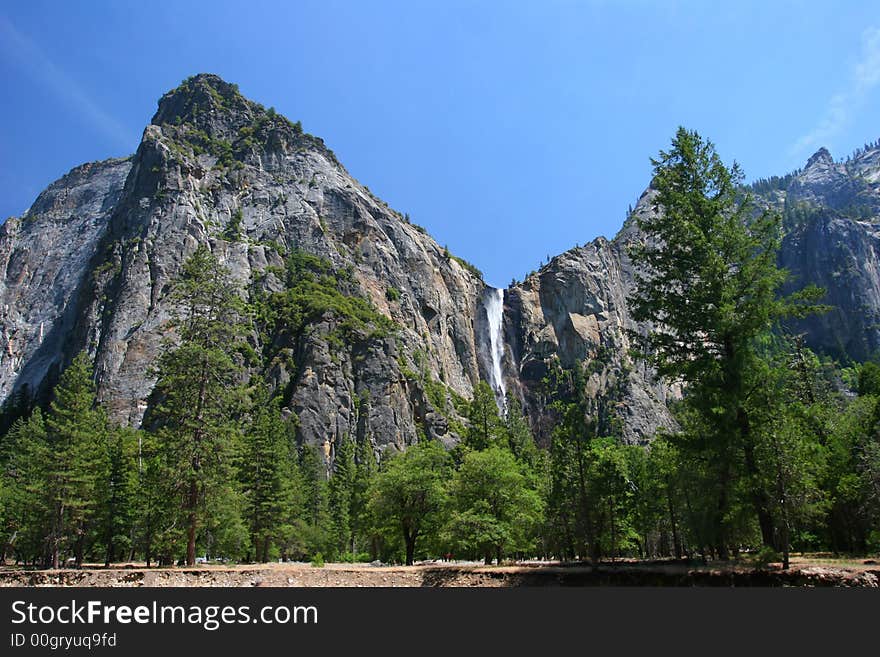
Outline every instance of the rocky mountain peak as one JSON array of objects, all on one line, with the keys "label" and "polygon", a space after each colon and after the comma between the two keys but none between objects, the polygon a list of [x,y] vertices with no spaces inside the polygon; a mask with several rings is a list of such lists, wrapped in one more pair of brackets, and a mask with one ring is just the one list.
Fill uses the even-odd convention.
[{"label": "rocky mountain peak", "polygon": [[814,153],[808,160],[804,169],[808,169],[816,165],[832,166],[834,164],[834,160],[831,154],[825,147],[822,147]]},{"label": "rocky mountain peak", "polygon": [[825,205],[836,209],[849,204],[859,191],[859,182],[851,177],[843,162],[836,162],[828,150],[823,147],[811,156],[802,171],[794,177],[787,190],[787,200],[791,203],[803,203]]},{"label": "rocky mountain peak", "polygon": [[157,111],[150,122],[155,125],[189,123],[207,131],[217,125],[215,119],[226,121],[238,119],[243,120],[251,118],[258,110],[258,106],[242,97],[236,85],[228,83],[215,74],[199,74],[186,79],[177,87],[167,92],[159,99]]},{"label": "rocky mountain peak", "polygon": [[880,184],[880,139],[879,139],[854,156],[848,164],[849,167],[854,174],[859,176],[868,183],[875,185]]},{"label": "rocky mountain peak", "polygon": [[277,112],[242,96],[237,85],[226,81],[214,74],[202,73],[186,79],[176,88],[166,93],[160,98],[157,111],[151,121],[152,125],[160,127],[165,135],[173,140],[213,153],[228,162],[234,159],[248,159],[248,154],[257,155],[256,160],[262,159],[259,154],[287,155],[297,151],[316,150],[337,167],[341,166],[333,153],[320,138],[304,132],[301,123],[292,121]]}]

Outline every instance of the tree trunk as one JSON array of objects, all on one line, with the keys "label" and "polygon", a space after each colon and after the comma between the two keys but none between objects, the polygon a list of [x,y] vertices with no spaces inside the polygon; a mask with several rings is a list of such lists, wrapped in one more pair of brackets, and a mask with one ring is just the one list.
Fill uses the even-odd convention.
[{"label": "tree trunk", "polygon": [[715,520],[715,549],[718,559],[725,561],[729,560],[729,555],[727,547],[725,517],[727,513],[729,489],[729,463],[726,463],[722,475],[720,484],[721,488],[719,495],[717,514]]},{"label": "tree trunk", "polygon": [[197,482],[191,480],[187,502],[188,512],[188,518],[186,563],[189,567],[195,565],[195,560],[196,556],[195,552],[196,542],[197,518],[198,487]]},{"label": "tree trunk", "polygon": [[775,535],[769,500],[765,490],[757,483],[758,475],[758,469],[755,457],[750,422],[747,412],[741,407],[737,408],[737,422],[741,435],[747,476],[750,480],[749,485],[751,492],[752,502],[757,515],[762,536],[762,543],[766,546],[776,549]]},{"label": "tree trunk", "polygon": [[615,518],[613,506],[613,501],[609,499],[609,514],[610,518],[611,538],[611,559],[612,563],[614,562],[616,550]]},{"label": "tree trunk", "polygon": [[76,542],[74,554],[75,556],[75,568],[81,568],[83,563],[84,557],[85,528],[81,524],[78,531],[79,536]]},{"label": "tree trunk", "polygon": [[414,556],[416,540],[418,535],[418,530],[411,530],[404,526],[403,531],[405,543],[406,555],[406,565],[410,566],[414,564]]},{"label": "tree trunk", "polygon": [[107,549],[105,557],[105,567],[109,567],[115,555],[115,547],[114,542],[112,536],[107,538]]},{"label": "tree trunk", "polygon": [[55,515],[53,519],[53,528],[50,543],[50,560],[52,569],[58,569],[59,567],[61,532],[61,527],[63,523],[64,508],[64,504],[61,503],[57,506]]},{"label": "tree trunk", "polygon": [[414,556],[415,540],[408,537],[406,539],[406,565],[410,566],[414,564]]},{"label": "tree trunk", "polygon": [[671,529],[673,537],[673,542],[675,554],[677,559],[682,559],[682,551],[680,539],[678,533],[674,506],[668,484],[667,485],[667,504],[670,517]]}]

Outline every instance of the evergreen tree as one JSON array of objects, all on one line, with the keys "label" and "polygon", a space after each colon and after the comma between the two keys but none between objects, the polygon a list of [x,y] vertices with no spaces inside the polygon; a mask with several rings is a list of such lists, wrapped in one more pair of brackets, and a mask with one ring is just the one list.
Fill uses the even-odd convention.
[{"label": "evergreen tree", "polygon": [[632,453],[635,448],[618,443],[615,438],[598,438],[589,443],[588,466],[586,477],[589,497],[592,505],[590,511],[595,540],[598,547],[593,550],[595,555],[605,554],[613,558],[619,555],[621,548],[628,549],[631,541],[635,537],[631,524],[633,513],[632,502],[635,490],[635,485],[631,473],[633,462]]},{"label": "evergreen tree", "polygon": [[20,419],[27,419],[30,415],[35,406],[35,402],[31,397],[29,386],[25,383],[11,393],[3,403],[0,409],[0,451],[4,450],[6,435],[14,424]]},{"label": "evergreen tree", "polygon": [[[243,368],[235,354],[245,327],[243,303],[229,270],[222,266],[208,248],[201,245],[187,261],[172,293],[176,308],[173,325],[180,341],[176,346],[170,344],[159,358],[154,394],[158,402],[149,421],[157,427],[171,495],[179,499],[182,513],[181,524],[186,527],[185,561],[189,566],[195,563],[197,539],[208,518],[204,517],[205,511],[225,502],[235,504],[238,498],[222,495],[227,483],[233,479],[232,461],[238,429],[236,419],[241,407]],[[235,515],[235,510],[221,508],[222,513]]]},{"label": "evergreen tree", "polygon": [[665,378],[686,383],[688,403],[697,408],[706,420],[701,429],[712,431],[711,444],[712,458],[718,460],[721,489],[714,520],[716,549],[722,557],[728,556],[728,527],[735,482],[744,482],[766,545],[774,545],[774,527],[766,493],[757,482],[756,433],[749,401],[750,392],[762,384],[753,377],[758,357],[756,340],[783,317],[802,316],[816,307],[808,305],[819,296],[815,288],[785,298],[778,295],[787,273],[775,264],[780,240],[780,216],[769,211],[759,212],[749,196],[741,196],[742,173],[737,165],[726,168],[711,145],[696,133],[679,128],[670,151],[662,151],[653,164],[654,213],[639,215],[638,224],[645,238],[631,249],[631,257],[643,268],[636,276],[636,292],[631,300],[636,321],[651,323],[652,331],[642,341],[646,357]]},{"label": "evergreen tree", "polygon": [[880,396],[880,365],[870,361],[862,364],[859,368],[858,375],[857,391],[860,396],[870,395]]},{"label": "evergreen tree", "polygon": [[468,416],[469,424],[465,438],[466,445],[469,449],[482,450],[498,443],[502,432],[502,423],[499,415],[498,408],[494,393],[488,383],[481,380],[474,389],[474,396],[468,407]]},{"label": "evergreen tree", "polygon": [[289,430],[281,415],[277,399],[270,399],[269,392],[261,381],[255,386],[252,397],[250,421],[244,435],[239,473],[244,500],[243,514],[247,521],[250,534],[250,542],[254,549],[257,562],[269,562],[273,545],[280,547],[290,531],[289,523],[292,513],[297,482],[291,472],[296,469],[295,453],[291,448],[291,438]]},{"label": "evergreen tree", "polygon": [[2,501],[0,505],[0,531],[4,532],[0,538],[0,556],[4,562],[9,555],[14,555],[17,562],[31,563],[46,559],[46,544],[50,531],[51,510],[49,506],[50,497],[47,493],[47,475],[51,456],[46,439],[45,423],[41,412],[38,407],[28,418],[21,418],[15,422],[7,434],[0,460],[2,467]]},{"label": "evergreen tree", "polygon": [[56,388],[46,419],[46,434],[49,453],[45,481],[51,515],[47,560],[52,568],[59,568],[62,550],[72,547],[77,567],[82,564],[88,535],[97,516],[99,498],[98,483],[109,475],[109,456],[106,448],[108,427],[105,414],[97,405],[90,361],[86,353],[82,351],[64,371]]},{"label": "evergreen tree", "polygon": [[358,545],[361,540],[368,545],[371,556],[376,559],[378,552],[378,536],[374,530],[375,524],[371,515],[369,505],[370,490],[377,470],[376,459],[370,439],[366,437],[356,445],[355,464],[355,475],[353,484],[351,504],[351,523],[354,543],[351,551],[356,555],[358,551]]},{"label": "evergreen tree", "polygon": [[506,406],[506,414],[504,419],[503,426],[508,448],[520,462],[526,463],[531,467],[536,467],[541,457],[540,452],[535,442],[527,420],[523,414],[521,404],[515,396],[508,394]]},{"label": "evergreen tree", "polygon": [[355,470],[354,451],[352,441],[345,435],[338,444],[334,457],[333,471],[328,484],[328,495],[330,518],[330,524],[332,547],[331,558],[335,558],[340,554],[351,550],[352,536],[352,501],[354,488]]},{"label": "evergreen tree", "polygon": [[869,459],[878,440],[876,433],[876,411],[880,398],[873,395],[862,395],[850,402],[842,411],[831,418],[827,447],[827,461],[821,488],[827,492],[829,509],[826,541],[834,552],[851,553],[864,553],[880,548],[880,534],[871,513],[871,495],[870,478],[864,468],[866,455]]},{"label": "evergreen tree", "polygon": [[591,453],[590,444],[597,438],[591,404],[585,393],[585,383],[582,369],[577,367],[570,371],[554,370],[548,380],[552,394],[558,398],[551,405],[560,418],[551,436],[550,459],[550,484],[548,494],[548,518],[552,519],[549,530],[553,535],[552,541],[559,553],[568,558],[589,555],[594,561],[599,558],[601,547],[595,521],[596,506],[591,497],[589,478]]},{"label": "evergreen tree", "polygon": [[136,518],[134,528],[135,548],[140,551],[147,565],[151,565],[155,559],[161,565],[173,565],[179,545],[185,540],[184,531],[178,521],[180,513],[180,500],[170,484],[173,479],[174,474],[166,458],[159,439],[155,434],[142,431],[137,434],[136,467],[137,494],[134,505]]},{"label": "evergreen tree", "polygon": [[133,532],[135,500],[138,495],[136,461],[138,438],[138,431],[130,428],[120,428],[106,431],[106,468],[98,482],[98,541],[104,546],[104,562],[107,567],[121,555],[128,555],[133,547]]},{"label": "evergreen tree", "polygon": [[676,448],[665,435],[660,435],[651,443],[645,464],[644,477],[640,480],[637,491],[637,504],[636,517],[645,539],[645,556],[648,556],[647,544],[650,529],[653,525],[658,529],[660,543],[666,546],[666,550],[660,549],[660,554],[671,554],[680,559],[687,551],[683,541],[681,524],[682,510],[681,487],[679,469],[679,458]]},{"label": "evergreen tree", "polygon": [[329,488],[328,465],[323,452],[318,446],[306,444],[302,446],[300,457],[300,467],[302,475],[303,503],[302,549],[307,557],[329,552],[331,547],[330,528],[331,524],[329,502]]}]

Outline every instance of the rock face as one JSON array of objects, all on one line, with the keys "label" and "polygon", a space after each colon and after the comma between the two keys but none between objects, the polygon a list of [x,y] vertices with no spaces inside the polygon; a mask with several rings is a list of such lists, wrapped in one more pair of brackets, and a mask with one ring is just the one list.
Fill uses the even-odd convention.
[{"label": "rock face", "polygon": [[[452,444],[448,417],[457,420],[452,399],[469,397],[486,370],[477,356],[481,339],[474,327],[485,285],[473,269],[448,254],[420,228],[392,210],[351,177],[323,142],[282,117],[240,96],[235,87],[214,76],[200,74],[163,97],[134,157],[79,167],[50,187],[21,219],[8,220],[0,237],[3,355],[0,365],[0,398],[28,386],[31,393],[47,394],[62,367],[82,348],[93,355],[99,394],[116,421],[138,425],[143,419],[155,379],[150,369],[162,347],[171,311],[167,294],[184,261],[201,244],[207,244],[236,277],[246,295],[280,286],[276,272],[292,250],[312,254],[349,273],[353,291],[398,325],[394,336],[353,340],[341,346],[331,338],[340,318],[327,314],[294,341],[277,345],[265,376],[286,394],[287,411],[297,414],[302,441],[334,445],[344,434],[370,438],[378,449],[401,448],[426,434]],[[425,388],[442,392],[428,396]]]},{"label": "rock face", "polygon": [[[473,267],[449,254],[419,227],[378,199],[349,175],[322,141],[286,119],[241,96],[235,87],[212,75],[198,75],[164,96],[133,157],[80,166],[43,192],[23,217],[8,220],[0,229],[0,332],[0,400],[23,390],[44,401],[62,368],[83,348],[93,357],[99,394],[117,422],[136,425],[143,421],[155,381],[151,368],[170,333],[167,324],[172,312],[168,293],[186,258],[200,245],[207,245],[233,273],[246,298],[283,289],[285,259],[295,252],[316,256],[337,274],[344,294],[368,301],[372,312],[390,319],[395,329],[384,333],[360,331],[338,340],[342,318],[328,311],[295,335],[284,331],[250,336],[251,346],[266,357],[260,372],[283,397],[285,412],[297,415],[300,439],[330,450],[346,435],[371,441],[377,453],[399,449],[426,436],[454,445],[464,424],[462,404],[480,380],[493,380],[486,302],[493,294]],[[634,267],[625,254],[627,242],[638,237],[631,221],[612,243],[602,238],[556,257],[541,270],[504,292],[502,378],[507,390],[520,399],[540,440],[546,444],[555,421],[542,380],[554,368],[586,363],[587,389],[617,420],[621,437],[632,443],[648,441],[658,427],[672,424],[665,404],[671,392],[628,356],[628,330],[646,330],[633,324],[626,306]],[[822,319],[823,340],[842,341],[845,349],[873,350],[877,345],[878,275],[875,222],[844,215],[853,197],[876,214],[879,155],[874,151],[841,165],[822,152],[785,188],[768,191],[768,202],[784,205],[798,199],[826,213],[789,238],[783,255],[802,278],[828,279],[846,317],[856,306],[874,309],[860,323]],[[836,248],[811,250],[831,235]],[[647,194],[635,212],[649,211]]]},{"label": "rock face", "polygon": [[0,228],[0,317],[2,348],[0,355],[0,398],[5,398],[16,388],[39,389],[44,382],[54,383],[60,365],[66,361],[72,348],[69,337],[77,321],[78,309],[76,301],[82,288],[89,285],[92,258],[105,233],[131,167],[131,158],[81,165],[42,192],[22,218],[10,218]]},{"label": "rock face", "polygon": [[866,148],[844,162],[835,162],[824,147],[811,157],[803,170],[758,190],[770,206],[784,213],[785,233],[779,258],[781,264],[793,274],[788,289],[799,289],[811,283],[827,290],[823,302],[831,306],[830,312],[793,324],[792,330],[805,333],[807,346],[840,359],[866,360],[880,351],[880,141]]},{"label": "rock face", "polygon": [[[334,269],[350,271],[359,294],[400,327],[396,339],[366,340],[339,348],[329,339],[337,318],[323,317],[300,341],[279,346],[278,353],[292,352],[295,369],[281,357],[275,357],[268,373],[274,383],[289,388],[288,408],[298,416],[303,440],[332,444],[345,434],[366,434],[380,446],[402,446],[417,439],[419,430],[435,434],[444,429],[442,421],[430,422],[431,409],[424,396],[424,382],[440,381],[457,395],[468,397],[481,374],[477,360],[473,319],[484,284],[417,227],[386,206],[350,176],[321,141],[285,119],[241,97],[234,87],[213,76],[197,76],[163,97],[138,150],[118,180],[107,212],[100,214],[87,207],[76,208],[100,229],[83,236],[83,251],[68,265],[80,275],[77,290],[51,283],[51,271],[40,288],[30,286],[31,293],[56,298],[67,311],[63,340],[53,344],[49,354],[32,363],[34,349],[16,354],[29,368],[29,381],[37,381],[85,347],[94,357],[100,395],[116,420],[137,425],[143,417],[154,382],[149,370],[161,348],[171,310],[166,293],[183,264],[200,244],[208,244],[249,294],[257,280],[270,289],[278,281],[266,271],[284,264],[282,255],[296,249],[328,260]],[[3,370],[5,392],[18,383],[18,369]],[[70,239],[62,235],[45,247],[62,253]],[[23,238],[8,232],[2,248],[13,251]],[[46,220],[39,202],[32,211],[34,230]],[[6,268],[6,279],[15,278],[22,265]],[[41,315],[31,322],[45,321],[47,332],[55,326]],[[2,301],[15,308],[17,299],[7,294]],[[240,223],[236,236],[229,235],[232,222]],[[27,262],[30,271],[41,265]]]},{"label": "rock face", "polygon": [[539,419],[534,425],[539,442],[547,444],[556,418],[546,406],[543,380],[557,364],[563,368],[573,368],[580,362],[588,362],[586,388],[594,398],[612,406],[613,413],[622,423],[621,429],[624,440],[631,443],[644,442],[652,436],[658,426],[673,426],[665,405],[670,390],[653,379],[650,371],[629,359],[630,340],[627,331],[638,328],[629,316],[627,301],[632,282],[630,265],[621,244],[600,238],[589,244],[575,248],[553,259],[537,273],[508,291],[509,321],[507,332],[509,385],[519,392],[531,417]]}]

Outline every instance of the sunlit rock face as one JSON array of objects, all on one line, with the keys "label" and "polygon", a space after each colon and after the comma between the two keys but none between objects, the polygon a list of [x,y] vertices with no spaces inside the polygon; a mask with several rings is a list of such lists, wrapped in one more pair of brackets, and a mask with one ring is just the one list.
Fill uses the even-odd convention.
[{"label": "sunlit rock face", "polygon": [[[134,156],[83,165],[48,187],[22,217],[9,219],[0,229],[0,400],[22,390],[44,402],[61,369],[82,349],[92,355],[100,398],[118,423],[140,425],[151,406],[156,357],[173,336],[169,292],[187,257],[206,244],[232,272],[247,300],[259,292],[282,290],[285,257],[296,250],[321,257],[345,277],[345,293],[365,299],[396,326],[389,334],[356,333],[340,344],[338,315],[325,313],[298,335],[252,333],[249,343],[265,362],[249,366],[281,394],[285,413],[298,416],[298,439],[332,449],[346,436],[370,441],[378,455],[430,437],[454,445],[466,424],[462,405],[482,378],[492,384],[504,409],[503,393],[519,399],[541,443],[547,445],[556,421],[544,377],[555,367],[584,367],[587,392],[614,420],[615,433],[628,443],[647,443],[660,426],[673,426],[666,404],[680,392],[659,383],[648,368],[630,357],[630,332],[648,330],[632,322],[628,306],[636,266],[627,256],[627,244],[640,238],[634,217],[653,210],[650,190],[643,195],[630,219],[613,242],[601,238],[562,254],[503,292],[486,286],[476,269],[453,257],[421,228],[385,204],[351,176],[324,143],[290,121],[241,96],[236,87],[213,75],[198,75],[164,96]],[[880,156],[875,148],[841,164],[820,150],[802,172],[760,196],[777,209],[798,202],[816,211],[787,233],[780,258],[799,284],[810,281],[826,287],[837,310],[807,325],[812,346],[861,358],[877,349],[880,301],[877,256]]]}]

